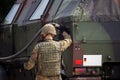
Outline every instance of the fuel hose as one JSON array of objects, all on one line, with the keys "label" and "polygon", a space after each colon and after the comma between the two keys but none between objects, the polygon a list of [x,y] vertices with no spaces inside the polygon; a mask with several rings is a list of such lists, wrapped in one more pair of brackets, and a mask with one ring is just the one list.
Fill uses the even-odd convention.
[{"label": "fuel hose", "polygon": [[26,46],[25,46],[20,50],[14,54],[9,56],[4,57],[0,57],[0,61],[7,60],[15,57],[19,55],[27,49],[33,42],[37,37],[41,31],[41,29],[38,30],[38,31],[33,37],[27,44]]}]

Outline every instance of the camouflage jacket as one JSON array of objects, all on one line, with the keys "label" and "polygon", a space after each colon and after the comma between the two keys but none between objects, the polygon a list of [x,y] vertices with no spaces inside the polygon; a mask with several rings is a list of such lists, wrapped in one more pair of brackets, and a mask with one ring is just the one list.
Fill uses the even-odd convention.
[{"label": "camouflage jacket", "polygon": [[33,51],[32,55],[30,57],[28,62],[24,64],[24,68],[28,70],[32,69],[35,65],[36,63],[38,66],[38,74],[41,74],[45,76],[52,76],[59,75],[61,70],[60,71],[61,67],[60,69],[61,65],[60,66],[61,62],[61,55],[62,51],[63,51],[69,47],[72,42],[70,35],[69,35],[65,32],[63,32],[64,40],[58,41],[51,40],[47,40],[43,42],[38,43],[34,48]]}]

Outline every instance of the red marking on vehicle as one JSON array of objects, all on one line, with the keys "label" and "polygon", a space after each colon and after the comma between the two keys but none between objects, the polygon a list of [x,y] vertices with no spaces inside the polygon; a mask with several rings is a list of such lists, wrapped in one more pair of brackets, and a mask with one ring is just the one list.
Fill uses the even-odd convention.
[{"label": "red marking on vehicle", "polygon": [[82,65],[82,60],[75,60],[75,64],[78,65]]}]

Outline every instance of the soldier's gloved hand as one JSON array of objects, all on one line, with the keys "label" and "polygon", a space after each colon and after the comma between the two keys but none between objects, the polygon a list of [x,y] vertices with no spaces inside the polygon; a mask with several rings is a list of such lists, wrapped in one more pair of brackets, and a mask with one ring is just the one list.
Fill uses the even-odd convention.
[{"label": "soldier's gloved hand", "polygon": [[69,35],[70,33],[70,29],[69,28],[65,28],[65,30]]},{"label": "soldier's gloved hand", "polygon": [[61,32],[62,34],[64,31],[67,32],[69,35],[70,33],[70,29],[65,26],[61,24],[59,28],[59,29]]},{"label": "soldier's gloved hand", "polygon": [[55,26],[56,29],[60,30],[61,33],[65,32],[64,31],[68,33],[69,35],[70,33],[69,27],[68,29],[66,26],[65,26],[61,24],[60,25],[56,23],[50,23],[54,26]]},{"label": "soldier's gloved hand", "polygon": [[69,35],[70,33],[70,29],[63,25],[64,26],[61,26],[62,29],[60,30],[67,32]]}]

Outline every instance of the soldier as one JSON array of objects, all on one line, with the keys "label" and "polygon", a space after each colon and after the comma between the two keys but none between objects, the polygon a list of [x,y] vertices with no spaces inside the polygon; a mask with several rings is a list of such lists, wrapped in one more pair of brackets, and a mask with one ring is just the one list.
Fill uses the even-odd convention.
[{"label": "soldier", "polygon": [[64,31],[63,32],[62,34],[64,38],[64,40],[58,41],[54,41],[53,38],[56,34],[56,32],[55,27],[51,24],[47,24],[42,27],[40,35],[41,35],[44,41],[42,42],[40,42],[34,47],[33,52],[28,61],[29,62],[24,63],[24,68],[28,70],[32,69],[35,65],[36,64],[38,65],[38,69],[36,77],[36,80],[62,80],[61,77],[61,56],[63,51],[69,47],[72,42],[70,35]]}]

